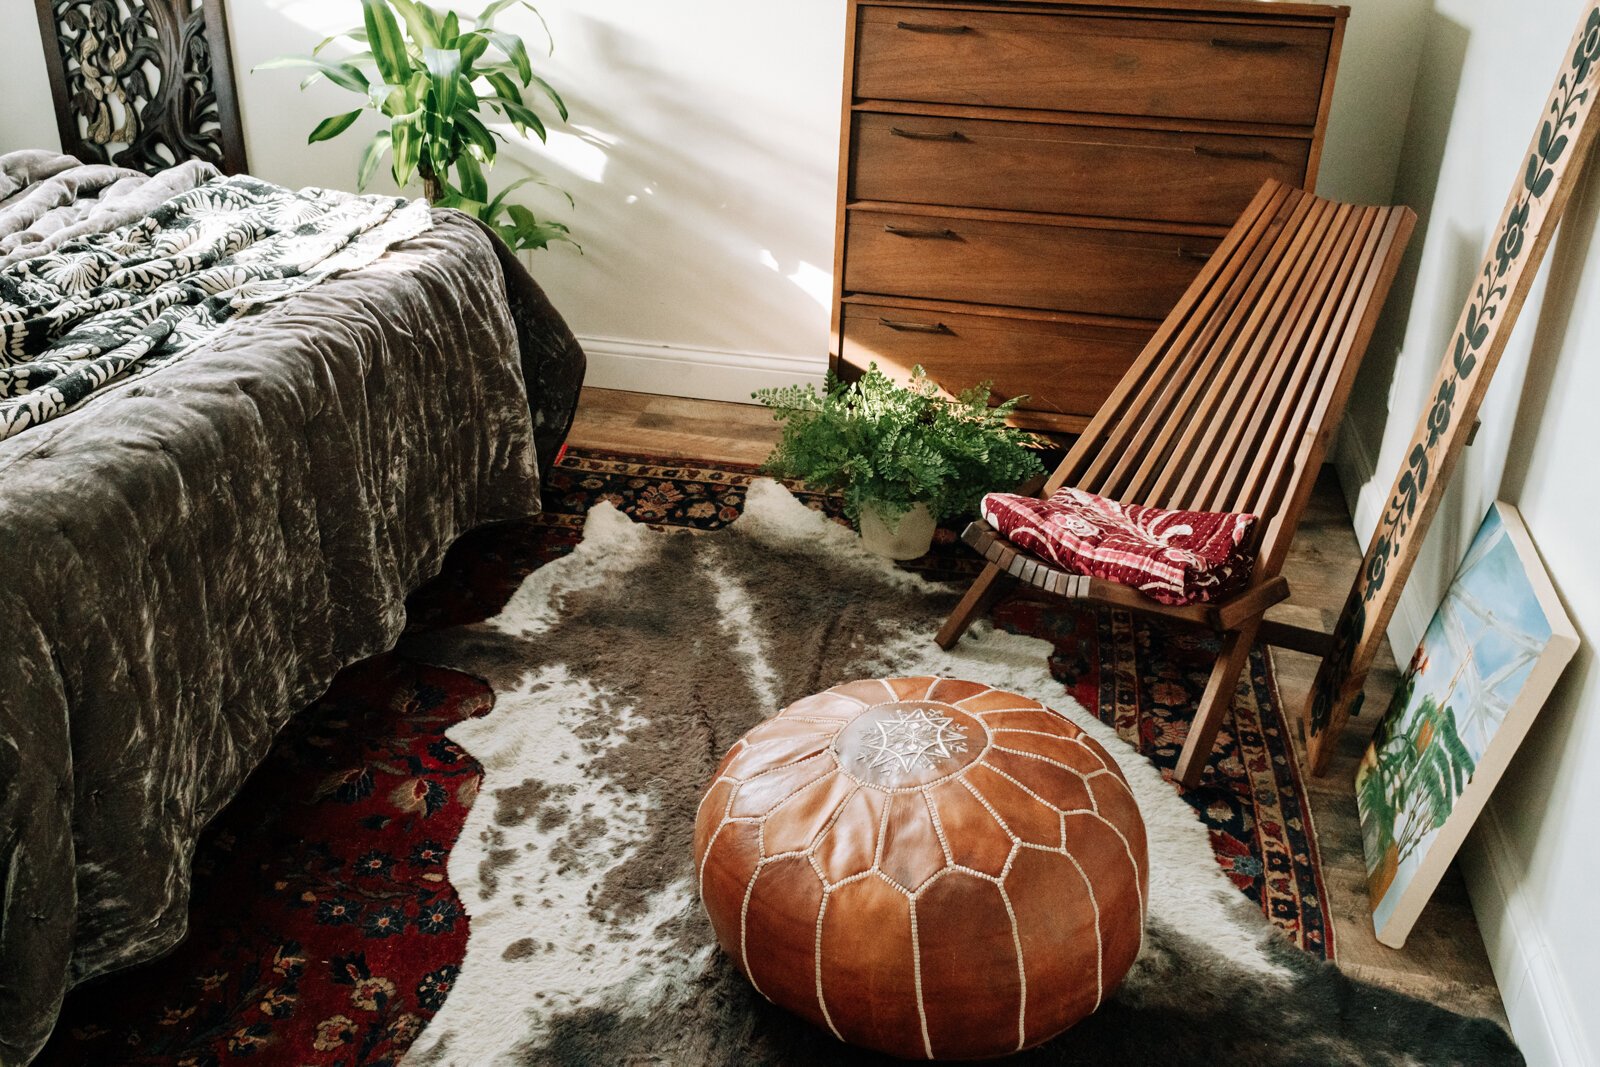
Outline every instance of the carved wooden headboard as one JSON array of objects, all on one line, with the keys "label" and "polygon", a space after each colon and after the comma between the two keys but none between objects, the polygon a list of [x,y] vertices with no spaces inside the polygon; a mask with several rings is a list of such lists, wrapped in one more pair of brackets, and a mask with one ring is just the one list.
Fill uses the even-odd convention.
[{"label": "carved wooden headboard", "polygon": [[86,161],[108,162],[149,173],[196,157],[213,163],[229,174],[246,170],[223,0],[35,0],[63,151]]}]

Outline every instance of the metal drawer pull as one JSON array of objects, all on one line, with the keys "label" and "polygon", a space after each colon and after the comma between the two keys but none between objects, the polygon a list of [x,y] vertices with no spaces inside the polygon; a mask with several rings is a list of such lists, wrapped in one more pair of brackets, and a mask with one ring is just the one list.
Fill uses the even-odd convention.
[{"label": "metal drawer pull", "polygon": [[1290,42],[1267,40],[1228,38],[1212,38],[1210,42],[1212,46],[1219,48],[1246,51],[1276,51],[1291,47]]},{"label": "metal drawer pull", "polygon": [[938,239],[958,239],[958,234],[950,229],[913,228],[896,226],[889,224],[884,226],[884,232],[897,236],[909,238]]},{"label": "metal drawer pull", "polygon": [[914,131],[892,126],[890,132],[895,136],[914,140],[960,142],[965,141],[966,137],[960,131],[936,132]]},{"label": "metal drawer pull", "polygon": [[1193,148],[1194,153],[1201,156],[1220,159],[1247,160],[1269,160],[1273,158],[1270,152],[1264,149],[1248,150],[1233,150],[1219,149],[1196,144]]},{"label": "metal drawer pull", "polygon": [[1204,251],[1179,247],[1176,251],[1176,255],[1182,259],[1205,261],[1209,260],[1211,253],[1208,251]]},{"label": "metal drawer pull", "polygon": [[912,321],[896,320],[880,317],[878,321],[882,326],[899,331],[918,332],[940,334],[953,334],[953,330],[941,322],[929,323]]},{"label": "metal drawer pull", "polygon": [[941,25],[898,21],[896,24],[898,29],[912,32],[938,34],[958,35],[972,32],[972,28],[967,25]]}]

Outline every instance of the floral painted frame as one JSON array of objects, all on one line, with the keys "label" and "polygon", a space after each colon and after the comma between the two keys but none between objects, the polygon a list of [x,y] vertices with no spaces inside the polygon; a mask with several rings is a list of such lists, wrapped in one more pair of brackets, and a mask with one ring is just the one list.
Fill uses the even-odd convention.
[{"label": "floral painted frame", "polygon": [[1333,645],[1320,667],[1301,715],[1311,773],[1324,774],[1347,717],[1360,711],[1366,679],[1444,491],[1471,435],[1482,400],[1600,126],[1590,121],[1600,69],[1600,3],[1590,2],[1580,20],[1528,151],[1527,160],[1510,195],[1496,231],[1498,236],[1485,256],[1432,389],[1433,400],[1420,419],[1410,447],[1333,634]]}]

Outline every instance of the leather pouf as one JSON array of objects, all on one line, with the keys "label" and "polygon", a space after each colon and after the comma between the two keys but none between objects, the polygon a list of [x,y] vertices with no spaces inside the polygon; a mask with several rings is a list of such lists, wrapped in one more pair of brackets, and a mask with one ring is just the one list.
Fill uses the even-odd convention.
[{"label": "leather pouf", "polygon": [[699,807],[694,845],[701,895],[723,949],[763,995],[846,1041],[906,1058],[979,1058],[1003,1055],[1048,1040],[1095,1010],[1120,982],[1140,949],[1148,879],[1145,828],[1127,784],[1109,753],[1065,718],[1035,701],[970,682],[924,677],[851,682],[800,700],[747,733],[727,754]]}]

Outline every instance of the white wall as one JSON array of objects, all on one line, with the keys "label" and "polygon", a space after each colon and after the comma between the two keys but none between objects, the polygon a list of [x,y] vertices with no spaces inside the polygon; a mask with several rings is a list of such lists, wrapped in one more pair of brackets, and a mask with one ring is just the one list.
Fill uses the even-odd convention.
[{"label": "white wall", "polygon": [[[1438,0],[1426,16],[1425,43],[1396,183],[1396,197],[1417,207],[1424,221],[1352,401],[1339,464],[1363,538],[1370,535],[1507,194],[1519,176],[1526,149],[1581,7],[1567,0]],[[1482,410],[1482,428],[1445,499],[1389,635],[1402,660],[1414,647],[1480,519],[1497,497],[1518,505],[1576,624],[1585,635],[1600,635],[1600,565],[1592,555],[1600,509],[1594,400],[1600,390],[1600,252],[1592,248],[1600,187],[1591,180],[1581,189],[1519,322]],[[1600,925],[1593,917],[1600,851],[1593,846],[1593,813],[1600,808],[1600,718],[1600,675],[1585,647],[1567,672],[1493,800],[1464,856],[1469,886],[1516,1036],[1534,1063],[1600,1063],[1600,1015],[1592,1008],[1600,980]]]},{"label": "white wall", "polygon": [[[540,4],[557,45],[553,57],[535,60],[571,106],[572,125],[552,128],[549,146],[519,146],[503,157],[490,182],[510,181],[532,166],[575,196],[575,210],[553,195],[539,196],[535,207],[570,223],[584,254],[565,248],[530,255],[529,264],[591,354],[590,384],[745,399],[755,385],[820,377],[826,360],[843,32],[842,3],[754,4],[739,0],[665,4],[652,0],[549,0]],[[304,146],[305,133],[323,116],[343,109],[341,92],[324,83],[297,94],[294,71],[242,73],[241,101],[252,171],[282,184],[350,185],[361,139]],[[357,5],[323,0],[230,0],[236,61],[241,72],[277,54],[303,50],[322,35],[350,24]],[[535,44],[542,34],[534,17],[513,7],[498,20]]]},{"label": "white wall", "polygon": [[[570,222],[586,254],[560,250],[528,259],[591,353],[591,383],[742,400],[753,386],[820,376],[826,356],[845,4],[840,0],[772,4],[711,0],[666,4],[653,0],[549,0],[541,4],[558,46],[543,68],[573,106],[573,126],[554,132],[550,148],[518,147],[492,177],[508,181],[534,165],[578,198],[576,211],[549,197],[540,206]],[[282,184],[349,186],[362,141],[352,132],[335,141],[307,147],[303,136],[321,117],[347,108],[346,95],[323,82],[300,94],[295,71],[248,72],[272,56],[304,50],[325,34],[360,21],[355,0],[228,0],[247,146],[253,172]],[[1426,0],[1354,0],[1320,186],[1331,195],[1377,202],[1391,195]],[[30,103],[0,110],[0,145],[57,145],[31,5],[11,0],[0,13],[0,99]],[[539,34],[532,16],[512,9],[503,23],[533,39]]]},{"label": "white wall", "polygon": [[0,102],[0,151],[28,148],[60,149],[60,145],[49,88],[37,18],[32,5],[16,0],[3,0],[4,8],[0,12]]},{"label": "white wall", "polygon": [[[554,57],[535,61],[572,106],[572,125],[552,130],[550,146],[520,146],[505,155],[490,181],[509,181],[535,167],[577,199],[575,211],[555,196],[538,197],[534,206],[571,224],[584,254],[565,248],[528,257],[530,264],[591,354],[590,383],[746,400],[753,386],[820,377],[826,362],[845,5],[835,0],[777,4],[708,0],[672,4],[649,0],[545,0],[539,4],[557,45]],[[320,118],[349,108],[348,95],[324,82],[297,93],[298,72],[249,70],[280,53],[303,52],[327,34],[360,22],[356,0],[227,0],[251,171],[281,184],[350,187],[369,118],[335,141],[306,146],[305,135]],[[5,0],[0,21],[0,146],[57,145],[32,4]],[[542,34],[534,16],[513,7],[498,20],[535,44]]]},{"label": "white wall", "polygon": [[1317,189],[1320,194],[1359,203],[1392,203],[1395,179],[1404,142],[1408,109],[1430,0],[1345,0],[1350,9]]}]

